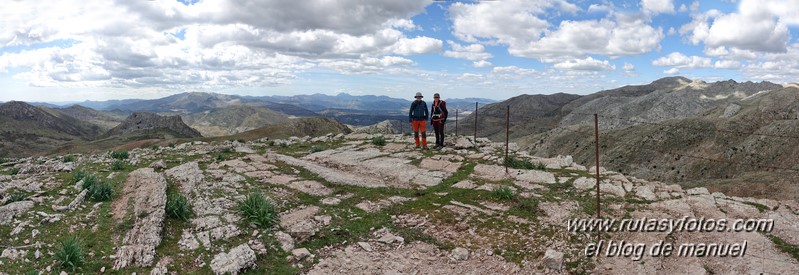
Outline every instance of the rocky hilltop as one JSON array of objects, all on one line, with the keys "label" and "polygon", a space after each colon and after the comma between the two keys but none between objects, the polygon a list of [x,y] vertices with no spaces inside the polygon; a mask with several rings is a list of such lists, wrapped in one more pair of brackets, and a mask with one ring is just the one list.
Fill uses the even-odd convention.
[{"label": "rocky hilltop", "polygon": [[81,142],[90,140],[101,134],[101,127],[84,122],[56,110],[43,107],[36,107],[23,102],[12,101],[0,105],[0,157],[17,157],[43,153],[60,146],[73,142]]},{"label": "rocky hilltop", "polygon": [[[799,214],[796,200],[773,200],[731,196],[701,188],[686,188],[666,182],[644,180],[605,169],[581,166],[569,156],[542,158],[531,156],[514,144],[510,146],[514,167],[505,171],[501,149],[505,145],[481,138],[451,137],[445,149],[436,151],[414,149],[409,135],[333,134],[314,138],[259,139],[244,143],[238,141],[190,142],[164,147],[148,147],[131,150],[126,160],[107,153],[64,157],[25,158],[6,163],[0,180],[0,236],[6,236],[0,256],[0,273],[16,274],[30,272],[177,274],[197,273],[312,274],[548,274],[585,273],[612,274],[795,274],[799,269]],[[772,230],[757,232],[710,231],[706,232],[603,232],[601,240],[632,244],[631,252],[646,244],[642,256],[587,257],[586,246],[596,241],[596,233],[568,231],[567,220],[593,217],[597,211],[593,173],[597,169],[601,172],[602,217],[622,219],[773,219]],[[647,251],[659,243],[675,246],[700,243],[747,244],[745,253],[736,257],[653,256]],[[65,239],[78,237],[85,261],[73,269],[60,263]],[[267,197],[257,214],[244,211],[256,192]],[[192,209],[185,216],[175,215],[179,198]],[[98,192],[106,182],[114,191],[109,198]]]},{"label": "rocky hilltop", "polygon": [[190,138],[203,136],[198,131],[186,125],[180,116],[162,116],[152,113],[138,112],[132,114],[117,126],[108,131],[105,136],[123,135],[124,134],[139,132],[150,132],[165,131],[173,133],[178,137],[185,137]]}]

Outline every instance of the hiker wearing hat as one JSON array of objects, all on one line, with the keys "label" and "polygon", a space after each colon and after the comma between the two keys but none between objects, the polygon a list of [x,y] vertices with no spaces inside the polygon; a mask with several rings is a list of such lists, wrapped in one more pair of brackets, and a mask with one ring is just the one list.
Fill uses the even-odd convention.
[{"label": "hiker wearing hat", "polygon": [[428,149],[427,145],[426,136],[426,126],[427,120],[429,115],[426,103],[422,100],[423,96],[420,92],[416,92],[415,99],[411,105],[409,113],[409,122],[412,124],[412,128],[414,132],[414,136],[416,148],[420,147],[419,131],[421,131],[421,144],[424,149]]},{"label": "hiker wearing hat", "polygon": [[448,112],[446,106],[446,102],[440,99],[440,95],[437,93],[434,94],[434,99],[431,110],[431,124],[434,128],[436,139],[436,148],[439,149],[444,147],[444,126],[447,118]]}]

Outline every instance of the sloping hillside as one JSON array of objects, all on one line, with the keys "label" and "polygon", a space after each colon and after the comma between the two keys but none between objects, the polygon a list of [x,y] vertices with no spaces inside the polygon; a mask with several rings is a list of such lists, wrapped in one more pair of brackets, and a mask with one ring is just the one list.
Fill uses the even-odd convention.
[{"label": "sloping hillside", "polygon": [[287,122],[289,119],[287,115],[269,109],[249,106],[232,106],[183,116],[186,123],[193,128],[198,130],[203,136],[209,137],[230,135],[263,127]]},{"label": "sloping hillside", "polygon": [[187,138],[202,137],[202,135],[196,130],[185,124],[180,116],[162,116],[152,113],[141,112],[143,113],[133,113],[121,123],[107,132],[104,137],[134,133],[145,133],[163,131],[167,131],[173,133],[174,137],[183,138]]},{"label": "sloping hillside", "polygon": [[101,127],[77,119],[55,110],[44,107],[35,107],[23,102],[12,101],[0,105],[0,157],[17,157],[44,152],[71,142],[91,140],[99,135],[102,131]]}]

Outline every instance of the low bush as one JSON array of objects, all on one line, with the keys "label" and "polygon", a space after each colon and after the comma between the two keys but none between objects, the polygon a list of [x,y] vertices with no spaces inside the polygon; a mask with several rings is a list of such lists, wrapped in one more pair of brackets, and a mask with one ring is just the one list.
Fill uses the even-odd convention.
[{"label": "low bush", "polygon": [[111,167],[113,171],[119,171],[124,170],[125,166],[125,162],[122,161],[117,159],[112,163],[112,167]]},{"label": "low bush", "polygon": [[167,202],[165,208],[166,213],[168,217],[186,221],[188,220],[192,213],[191,207],[186,198],[182,194],[176,193],[172,193],[167,196]]},{"label": "low bush", "polygon": [[262,228],[270,228],[277,222],[278,218],[277,210],[271,201],[266,198],[262,193],[252,193],[244,200],[239,202],[238,207],[242,216],[251,223]]},{"label": "low bush", "polygon": [[81,240],[74,236],[66,239],[61,242],[55,254],[56,258],[63,268],[67,269],[71,269],[73,271],[79,267],[84,263],[83,246]]},{"label": "low bush", "polygon": [[495,189],[491,191],[491,195],[496,199],[501,200],[512,200],[514,197],[514,193],[512,189],[510,187],[506,186],[502,186],[500,187]]},{"label": "low bush", "polygon": [[384,146],[386,145],[386,141],[384,137],[382,136],[372,137],[371,143],[377,146]]},{"label": "low bush", "polygon": [[120,160],[127,159],[129,158],[129,154],[128,151],[114,151],[110,154],[112,158]]},{"label": "low bush", "polygon": [[68,155],[63,157],[63,162],[66,163],[75,161],[75,156],[71,155]]},{"label": "low bush", "polygon": [[97,182],[89,186],[87,195],[93,200],[98,202],[111,200],[114,192],[113,187],[110,183],[106,182]]}]

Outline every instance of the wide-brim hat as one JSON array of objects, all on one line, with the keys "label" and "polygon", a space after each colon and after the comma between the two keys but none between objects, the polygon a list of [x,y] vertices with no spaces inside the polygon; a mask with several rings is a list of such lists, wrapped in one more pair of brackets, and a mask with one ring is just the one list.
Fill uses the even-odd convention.
[{"label": "wide-brim hat", "polygon": [[415,98],[423,98],[423,96],[421,92],[417,92],[415,96]]}]

